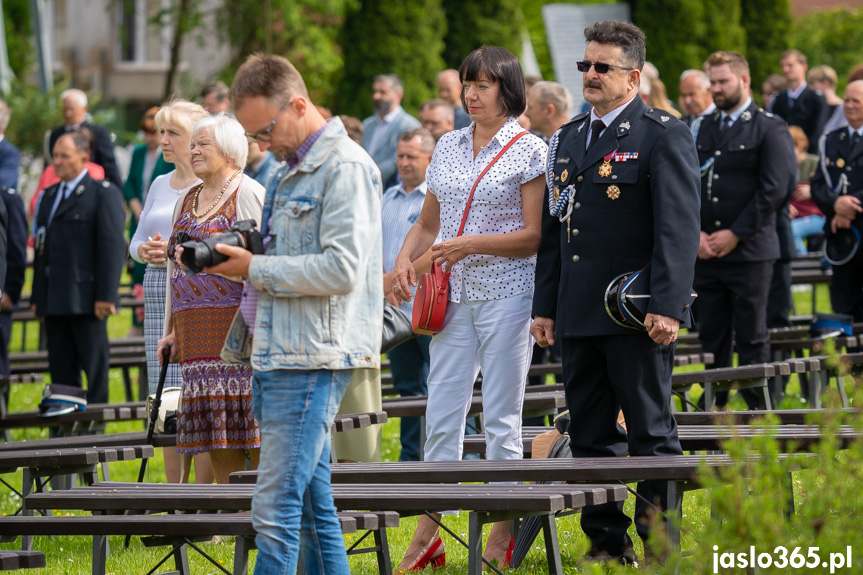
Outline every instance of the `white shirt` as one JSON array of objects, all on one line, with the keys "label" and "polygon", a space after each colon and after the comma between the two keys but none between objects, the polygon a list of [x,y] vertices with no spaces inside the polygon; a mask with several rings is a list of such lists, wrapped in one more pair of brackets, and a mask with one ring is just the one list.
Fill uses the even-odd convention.
[{"label": "white shirt", "polygon": [[792,103],[798,99],[807,86],[807,82],[802,82],[797,89],[793,90],[789,88],[787,90],[787,94],[790,102]]},{"label": "white shirt", "polygon": [[[426,181],[420,184],[409,193],[405,193],[403,182],[390,188],[383,194],[382,203],[383,253],[383,271],[387,273],[393,270],[396,258],[410,229],[420,216],[427,191]],[[399,307],[409,315],[412,313],[413,299],[409,302],[400,301]],[[411,290],[415,292],[415,288]]]},{"label": "white shirt", "polygon": [[[635,98],[633,98],[609,112],[601,118],[596,113],[595,107],[591,109],[590,122],[588,125],[588,131],[587,135],[586,146],[591,142],[592,134],[592,125],[594,120],[602,120],[606,128],[613,123],[622,112]],[[598,137],[601,137],[605,130],[604,128]]]},{"label": "white shirt", "polygon": [[[483,235],[507,233],[525,229],[521,192],[521,185],[545,173],[547,145],[534,135],[528,134],[517,140],[483,177],[475,191],[463,235]],[[428,191],[435,195],[440,205],[440,229],[438,241],[445,241],[456,237],[470,190],[480,173],[512,138],[523,130],[515,118],[510,118],[486,146],[473,159],[473,137],[474,125],[445,134],[439,141],[426,174]],[[487,255],[470,255],[454,265],[450,279],[450,301],[460,303],[463,293],[469,301],[502,299],[534,290],[536,256],[516,258]]]},{"label": "white shirt", "polygon": [[[161,240],[168,240],[173,229],[173,216],[176,203],[194,186],[198,184],[200,179],[185,189],[175,189],[169,184],[174,171],[156,178],[150,186],[135,234],[130,242],[130,255],[138,262],[143,263],[138,254],[138,248],[148,241],[148,237],[154,237],[161,232]],[[165,263],[160,264],[150,264],[164,267]]]}]

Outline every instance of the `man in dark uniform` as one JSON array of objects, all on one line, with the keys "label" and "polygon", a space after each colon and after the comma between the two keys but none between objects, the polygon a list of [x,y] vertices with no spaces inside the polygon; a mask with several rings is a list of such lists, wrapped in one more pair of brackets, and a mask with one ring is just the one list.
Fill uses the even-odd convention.
[{"label": "man in dark uniform", "polygon": [[[810,183],[812,198],[824,214],[828,222],[825,227],[830,235],[840,230],[853,228],[863,236],[863,222],[861,202],[863,198],[863,79],[848,83],[844,94],[843,109],[849,125],[826,134],[819,144],[819,166]],[[831,299],[833,310],[837,313],[851,314],[857,322],[863,321],[863,250],[858,249],[846,264],[833,266],[833,279],[831,285]]]},{"label": "man in dark uniform", "polygon": [[93,180],[87,173],[86,166],[89,156],[89,140],[83,132],[73,132],[59,137],[53,151],[53,164],[60,183],[46,189],[36,215],[36,234],[32,304],[37,317],[44,318],[51,378],[54,383],[81,386],[80,370],[85,372],[88,382],[87,400],[91,403],[104,403],[108,401],[109,344],[107,330],[107,318],[117,312],[119,282],[125,255],[123,195],[120,189],[108,181]]},{"label": "man in dark uniform", "polygon": [[809,153],[816,153],[817,142],[830,115],[830,108],[823,93],[808,86],[806,79],[808,65],[806,56],[798,50],[788,50],[781,56],[781,65],[783,74],[788,82],[788,89],[778,94],[772,104],[772,112],[786,121],[788,125],[795,125],[801,127],[809,139],[810,144]]},{"label": "man in dark uniform", "polygon": [[[593,105],[592,111],[571,119],[552,140],[549,155],[549,193],[544,205],[542,238],[538,256],[531,333],[542,347],[562,338],[564,388],[572,421],[570,433],[574,457],[681,454],[675,422],[670,411],[673,357],[678,328],[690,321],[691,290],[698,239],[698,165],[689,129],[666,111],[646,106],[638,96],[639,75],[645,60],[644,33],[629,22],[604,21],[587,28],[584,62],[579,62],[585,99]],[[632,563],[636,560],[626,529],[632,524],[617,503],[584,508],[581,525],[593,544],[589,557]],[[644,323],[647,332],[617,325],[603,307],[605,290],[616,276],[647,266],[652,295]],[[668,502],[665,481],[641,481],[636,506],[636,529],[642,538],[648,537],[648,503],[679,508],[680,501]],[[627,421],[628,437],[616,422],[621,408]]]},{"label": "man in dark uniform", "polygon": [[17,191],[20,162],[20,152],[4,135],[10,119],[10,111],[6,103],[0,100],[0,173],[0,195],[7,218],[5,229],[2,234],[2,239],[5,243],[4,257],[5,273],[5,280],[0,281],[0,342],[0,375],[9,375],[10,371],[8,348],[11,336],[12,318],[12,310],[19,300],[24,281],[27,264],[26,253],[26,246],[28,235],[26,214],[23,202]]},{"label": "man in dark uniform", "polygon": [[[701,198],[701,230],[695,278],[695,289],[698,294],[699,336],[706,351],[715,354],[714,368],[732,365],[733,341],[737,344],[740,365],[770,362],[770,343],[766,319],[768,291],[773,273],[773,264],[780,256],[775,214],[788,193],[790,168],[795,162],[786,126],[782,120],[760,109],[751,100],[749,66],[743,57],[733,52],[715,52],[708,60],[713,98],[718,110],[704,119],[696,143],[702,173]],[[758,407],[758,397],[754,390],[743,390],[742,394],[751,408]],[[717,394],[717,405],[723,405],[728,401],[726,394]]]}]

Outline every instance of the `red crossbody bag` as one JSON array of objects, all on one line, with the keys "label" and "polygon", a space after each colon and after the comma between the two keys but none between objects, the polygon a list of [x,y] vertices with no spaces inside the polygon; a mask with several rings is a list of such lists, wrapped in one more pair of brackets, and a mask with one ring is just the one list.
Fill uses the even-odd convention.
[{"label": "red crossbody bag", "polygon": [[[412,314],[412,323],[413,331],[418,334],[434,335],[440,332],[443,328],[448,299],[450,270],[443,271],[441,267],[433,264],[430,272],[423,274],[418,283]],[[486,173],[519,138],[527,134],[527,131],[522,131],[511,139],[483,170],[474,183],[470,192],[460,226],[456,237],[462,235],[466,222],[474,193],[481,179]]]}]

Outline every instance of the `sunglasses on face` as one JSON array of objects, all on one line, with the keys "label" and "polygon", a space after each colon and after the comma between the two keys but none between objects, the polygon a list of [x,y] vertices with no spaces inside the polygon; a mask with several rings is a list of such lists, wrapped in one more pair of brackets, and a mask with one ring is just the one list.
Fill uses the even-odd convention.
[{"label": "sunglasses on face", "polygon": [[626,67],[599,62],[580,61],[576,63],[578,71],[586,74],[592,66],[597,74],[605,74],[609,72],[610,68],[613,68],[632,71],[636,68]]}]

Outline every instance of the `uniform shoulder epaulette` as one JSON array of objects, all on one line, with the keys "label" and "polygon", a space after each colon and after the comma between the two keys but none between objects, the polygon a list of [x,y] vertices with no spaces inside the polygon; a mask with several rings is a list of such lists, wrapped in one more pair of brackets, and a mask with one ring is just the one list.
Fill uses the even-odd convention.
[{"label": "uniform shoulder epaulette", "polygon": [[784,121],[773,113],[767,111],[762,108],[758,108],[758,113],[763,116],[767,118],[775,120]]},{"label": "uniform shoulder epaulette", "polygon": [[587,118],[590,114],[590,111],[587,111],[580,114],[571,118],[565,122],[559,127],[557,131],[562,134],[567,131],[568,127]]},{"label": "uniform shoulder epaulette", "polygon": [[657,108],[649,107],[644,110],[644,116],[651,119],[664,127],[673,120],[674,121],[680,121],[674,115],[664,110]]},{"label": "uniform shoulder epaulette", "polygon": [[111,182],[110,182],[107,180],[102,180],[102,186],[105,188],[107,188],[111,186]]}]

